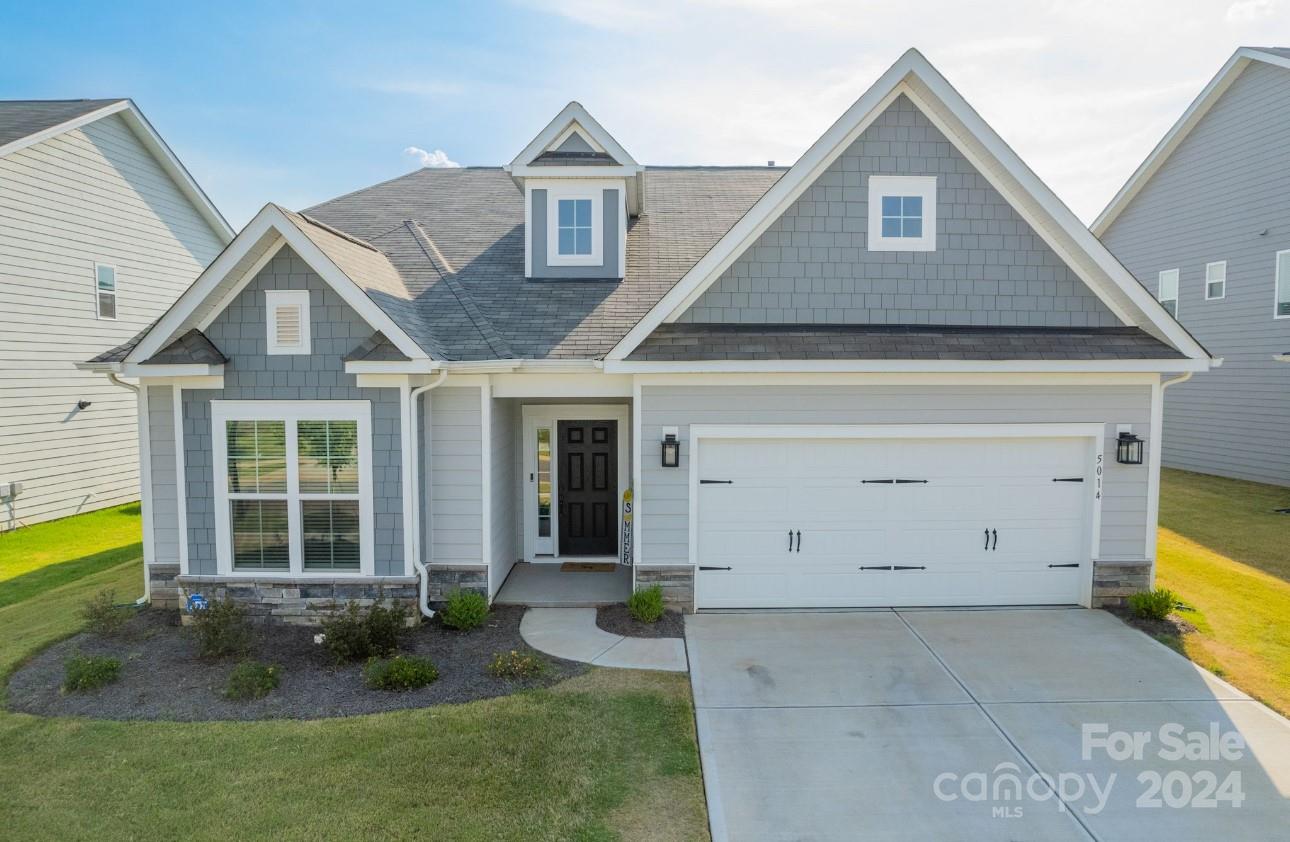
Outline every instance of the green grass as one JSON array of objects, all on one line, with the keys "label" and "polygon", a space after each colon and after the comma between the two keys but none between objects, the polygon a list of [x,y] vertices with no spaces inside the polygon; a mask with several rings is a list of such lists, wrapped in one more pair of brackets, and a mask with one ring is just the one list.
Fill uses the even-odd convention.
[{"label": "green grass", "polygon": [[0,533],[0,607],[15,604],[42,592],[105,570],[142,556],[140,507],[137,502]]},{"label": "green grass", "polygon": [[1290,506],[1290,489],[1165,469],[1162,479],[1157,584],[1175,591],[1182,601],[1196,610],[1180,612],[1182,617],[1197,627],[1197,631],[1170,643],[1184,654],[1284,714],[1290,714],[1290,515],[1274,514],[1272,509]]},{"label": "green grass", "polygon": [[[706,840],[706,815],[686,676],[598,669],[554,687],[492,700],[347,719],[237,723],[124,723],[34,717],[0,711],[0,780],[5,781],[0,816],[5,838],[37,841],[85,838],[104,840],[272,838],[282,840],[378,838],[456,840]],[[0,675],[5,675],[37,648],[76,631],[80,604],[103,587],[116,587],[119,599],[137,596],[142,581],[138,563],[127,563],[0,609]]]}]

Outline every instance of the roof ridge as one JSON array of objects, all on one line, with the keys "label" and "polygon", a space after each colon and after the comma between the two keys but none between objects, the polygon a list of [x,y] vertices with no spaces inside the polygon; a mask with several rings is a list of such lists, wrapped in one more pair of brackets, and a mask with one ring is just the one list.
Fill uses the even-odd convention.
[{"label": "roof ridge", "polygon": [[437,246],[417,221],[408,219],[404,223],[441,277],[462,306],[473,323],[493,351],[500,358],[514,358],[514,353],[506,339],[496,328],[479,307],[477,303],[455,276],[455,271],[443,257]]}]

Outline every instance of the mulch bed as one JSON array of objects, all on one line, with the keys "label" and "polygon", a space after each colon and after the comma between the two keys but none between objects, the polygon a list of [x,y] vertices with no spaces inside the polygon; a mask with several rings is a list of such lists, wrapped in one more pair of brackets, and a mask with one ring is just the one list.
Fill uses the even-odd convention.
[{"label": "mulch bed", "polygon": [[[439,667],[440,679],[426,687],[406,692],[375,691],[364,687],[361,662],[336,666],[325,648],[312,640],[321,629],[283,626],[260,627],[250,657],[282,667],[280,685],[262,700],[230,701],[222,696],[236,659],[210,660],[200,659],[192,630],[178,626],[177,612],[144,610],[131,619],[121,637],[105,638],[86,632],[47,648],[9,678],[8,703],[11,710],[47,716],[77,716],[117,720],[168,720],[185,721],[323,718],[367,714],[502,696],[523,689],[548,686],[589,669],[587,665],[540,655],[550,666],[537,678],[510,681],[493,677],[484,669],[495,653],[532,651],[519,636],[523,607],[494,607],[483,627],[467,632],[452,631],[431,620],[410,633],[399,651],[429,658]],[[62,695],[58,689],[64,678],[63,659],[75,653],[116,657],[122,661],[121,679],[94,692]]]},{"label": "mulch bed", "polygon": [[632,618],[625,605],[618,604],[597,607],[596,625],[601,629],[611,633],[630,637],[653,638],[684,638],[684,619],[682,613],[667,610],[659,621],[653,624],[643,623]]},{"label": "mulch bed", "polygon": [[1155,620],[1136,616],[1130,609],[1122,607],[1112,607],[1107,609],[1127,624],[1157,638],[1180,638],[1197,630],[1195,626],[1176,613],[1172,613],[1162,620]]}]

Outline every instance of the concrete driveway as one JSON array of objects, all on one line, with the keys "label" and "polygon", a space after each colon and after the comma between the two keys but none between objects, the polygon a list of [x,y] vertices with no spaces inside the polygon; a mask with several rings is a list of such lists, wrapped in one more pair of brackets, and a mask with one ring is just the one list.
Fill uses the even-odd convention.
[{"label": "concrete driveway", "polygon": [[[1272,840],[1290,835],[1290,723],[1107,613],[1075,609],[1028,610],[925,610],[836,613],[703,614],[687,618],[686,632],[702,762],[714,840],[1112,840]],[[1202,756],[1175,757],[1176,743],[1190,744]]]}]

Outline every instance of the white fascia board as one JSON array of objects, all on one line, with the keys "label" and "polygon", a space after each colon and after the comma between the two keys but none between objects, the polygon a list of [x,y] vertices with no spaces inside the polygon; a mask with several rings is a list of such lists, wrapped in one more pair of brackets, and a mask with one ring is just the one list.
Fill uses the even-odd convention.
[{"label": "white fascia board", "polygon": [[[1022,194],[1038,207],[1141,312],[1142,319],[1129,318],[1102,287],[1102,278],[1080,277],[1126,324],[1149,323],[1156,333],[1190,357],[1208,359],[1208,354],[1143,288],[920,53],[911,49],[889,68],[759,200],[611,350],[605,360],[622,360],[664,321],[675,320],[824,172],[898,95],[905,94],[943,131],[947,128],[936,112],[943,107],[1018,186]],[[1020,196],[999,183],[959,138],[956,146],[1024,216],[1028,214]],[[1031,224],[1050,246],[1054,244],[1044,225]],[[911,83],[920,83],[927,96],[921,95]]]},{"label": "white fascia board", "polygon": [[572,101],[553,118],[515,158],[507,168],[514,175],[514,169],[525,166],[549,147],[571,124],[576,122],[586,135],[618,162],[625,165],[638,164],[601,124],[592,117],[580,103]]},{"label": "white fascia board", "polygon": [[[429,359],[428,355],[347,275],[274,204],[268,204],[260,211],[144,337],[127,357],[127,362],[137,363],[148,359],[176,335],[201,307],[253,245],[272,229],[278,233],[283,241],[269,247],[275,249],[287,244],[352,308],[376,330],[380,331],[407,356],[413,359]],[[237,280],[244,286],[253,276],[248,273]]]},{"label": "white fascia board", "polygon": [[586,130],[575,121],[572,122],[549,143],[546,149],[551,150],[558,149],[572,134],[578,134],[596,153],[606,153],[604,147]]},{"label": "white fascia board", "polygon": [[1100,238],[1142,188],[1154,175],[1192,130],[1251,62],[1255,60],[1290,70],[1290,59],[1247,47],[1237,49],[1143,161],[1092,224],[1091,231]]},{"label": "white fascia board", "polygon": [[124,364],[120,362],[94,362],[86,361],[74,363],[74,367],[79,370],[97,373],[120,373]]},{"label": "white fascia board", "polygon": [[570,179],[618,179],[633,178],[645,169],[637,165],[623,166],[525,166],[513,167],[511,174],[513,178],[530,180],[547,179],[560,179],[562,183]]},{"label": "white fascia board", "polygon": [[235,232],[192,176],[134,103],[128,99],[124,99],[0,146],[0,157],[94,122],[110,115],[120,113],[130,128],[208,223],[225,246],[233,240]]},{"label": "white fascia board", "polygon": [[224,364],[154,364],[150,365],[127,363],[122,367],[121,372],[124,376],[144,378],[158,378],[222,376],[224,369]]},{"label": "white fascia board", "polygon": [[1205,371],[1211,367],[1208,358],[1186,358],[1169,360],[850,360],[843,359],[794,361],[790,360],[644,361],[606,361],[604,371],[610,373],[642,374],[663,373],[754,372],[766,373],[787,372],[855,372],[860,373],[905,372],[958,373],[1031,372],[1161,372]]},{"label": "white fascia board", "polygon": [[442,362],[426,358],[406,361],[372,361],[362,360],[348,361],[344,363],[344,371],[349,374],[431,374],[440,370],[444,367]]}]

